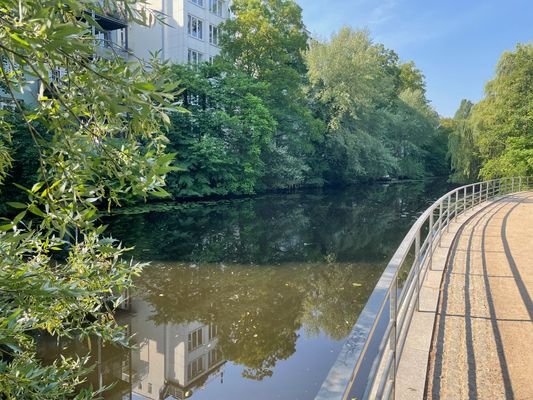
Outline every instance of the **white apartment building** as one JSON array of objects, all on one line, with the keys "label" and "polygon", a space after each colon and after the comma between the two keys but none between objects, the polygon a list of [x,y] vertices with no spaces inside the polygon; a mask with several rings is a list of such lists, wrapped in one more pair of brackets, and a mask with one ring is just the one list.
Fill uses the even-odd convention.
[{"label": "white apartment building", "polygon": [[[127,59],[131,56],[147,60],[151,54],[160,51],[160,57],[164,60],[169,60],[175,63],[191,63],[208,62],[221,52],[219,46],[221,31],[219,25],[230,16],[229,6],[231,0],[148,0],[147,6],[164,19],[165,24],[155,20],[153,25],[148,27],[138,25],[133,23],[128,24],[117,12],[106,12],[101,15],[92,15],[101,26],[101,30],[93,29],[92,35],[95,39],[97,47],[95,56],[107,58],[117,55]],[[35,103],[40,83],[37,79],[29,78],[27,84],[16,97],[28,104]],[[13,103],[8,95],[0,87],[0,109],[7,107],[13,107]],[[50,77],[53,82],[59,81],[64,73],[63,68],[50,71]],[[9,72],[9,64],[1,67]]]},{"label": "white apartment building", "polygon": [[135,56],[144,59],[150,58],[150,54],[156,51],[160,51],[160,57],[164,60],[169,60],[176,63],[197,63],[212,60],[220,51],[219,44],[221,32],[219,25],[229,17],[229,0],[148,0],[148,7],[164,16],[165,24],[157,22],[152,26],[146,27],[130,24],[128,35],[128,48]]}]

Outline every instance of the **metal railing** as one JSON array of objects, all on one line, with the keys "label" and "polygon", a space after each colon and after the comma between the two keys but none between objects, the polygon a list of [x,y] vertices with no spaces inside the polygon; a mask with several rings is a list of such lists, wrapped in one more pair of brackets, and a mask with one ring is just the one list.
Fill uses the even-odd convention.
[{"label": "metal railing", "polygon": [[337,361],[317,395],[316,400],[351,399],[363,400],[368,399],[394,399],[395,395],[396,374],[414,312],[419,306],[421,287],[428,270],[432,269],[432,261],[435,248],[439,245],[443,232],[448,230],[451,222],[463,213],[484,202],[507,194],[529,189],[533,179],[529,177],[517,177],[497,179],[463,186],[449,192],[443,196],[432,205],[419,217],[403,240],[383,273],[360,316]]}]

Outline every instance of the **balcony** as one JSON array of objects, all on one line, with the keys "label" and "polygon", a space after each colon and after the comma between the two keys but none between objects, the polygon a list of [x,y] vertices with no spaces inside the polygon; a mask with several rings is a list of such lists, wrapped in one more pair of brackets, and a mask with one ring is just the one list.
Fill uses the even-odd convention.
[{"label": "balcony", "polygon": [[93,13],[93,17],[103,30],[107,31],[111,31],[128,28],[127,21],[120,8],[111,9],[105,6],[104,2],[100,0],[99,4],[101,12],[97,12]]},{"label": "balcony", "polygon": [[124,19],[118,15],[114,15],[110,13],[103,14],[105,15],[99,14],[95,14],[94,17],[96,21],[101,27],[104,31],[112,31],[127,28],[128,25],[125,19]]}]

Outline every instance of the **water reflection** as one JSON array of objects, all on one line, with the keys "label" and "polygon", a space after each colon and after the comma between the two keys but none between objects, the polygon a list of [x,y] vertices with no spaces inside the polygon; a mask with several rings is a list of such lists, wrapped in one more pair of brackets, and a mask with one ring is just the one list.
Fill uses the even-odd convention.
[{"label": "water reflection", "polygon": [[323,262],[325,257],[333,257],[338,261],[379,260],[388,255],[399,242],[418,213],[427,207],[428,201],[438,197],[445,189],[445,183],[432,181],[406,184],[378,185],[341,191],[264,196],[257,198],[215,202],[155,206],[157,211],[134,215],[121,215],[111,220],[111,231],[113,235],[136,247],[136,256],[151,261],[188,261],[198,263],[235,263],[272,264],[290,262]]},{"label": "water reflection", "polygon": [[[117,317],[134,335],[137,350],[125,351],[96,344],[93,358],[98,364],[90,381],[97,387],[119,380],[107,399],[250,399],[313,399],[388,260],[417,215],[435,198],[447,189],[441,184],[419,184],[370,187],[365,190],[263,197],[251,199],[166,207],[144,214],[119,216],[110,221],[112,234],[122,239],[127,246],[136,245],[135,257],[153,262],[136,283],[136,293]],[[42,345],[43,357],[54,359],[58,350]],[[80,355],[88,350],[78,345]]]},{"label": "water reflection", "polygon": [[139,285],[139,291],[143,293],[143,299],[154,307],[148,319],[159,325],[170,323],[177,324],[199,322],[205,325],[215,325],[218,329],[218,345],[226,359],[244,367],[242,374],[247,378],[258,380],[271,376],[277,361],[286,359],[294,353],[299,332],[303,326],[307,335],[316,335],[321,331],[334,340],[340,340],[348,334],[359,312],[380,274],[380,270],[373,264],[299,264],[279,266],[264,266],[253,268],[241,265],[204,265],[200,267],[183,264],[160,264],[149,267]]},{"label": "water reflection", "polygon": [[[293,357],[299,344],[319,337],[315,342],[323,348],[317,352],[338,348],[353,324],[381,271],[372,264],[292,264],[281,266],[263,266],[251,269],[243,265],[205,264],[201,266],[179,263],[162,263],[149,266],[138,283],[137,293],[118,315],[118,320],[134,334],[135,350],[122,352],[110,346],[104,347],[97,343],[93,359],[98,364],[90,382],[97,387],[121,380],[112,393],[108,394],[108,399],[141,398],[158,399],[195,397],[199,398],[251,398],[264,379],[270,388],[263,398],[311,398],[305,392],[315,393],[335,358],[337,351],[328,353],[329,361],[324,363],[324,357],[312,359],[298,381],[291,380],[298,388],[294,397],[284,397],[286,375],[277,370],[277,364]],[[240,380],[256,381],[247,391],[241,391],[242,397],[234,397],[233,393]],[[224,379],[226,367],[230,369],[230,381]],[[212,381],[217,383],[216,389],[209,388]]]},{"label": "water reflection", "polygon": [[149,318],[152,312],[152,306],[146,301],[139,299],[134,299],[131,304],[130,312],[123,318],[128,320],[127,324],[135,334],[136,349],[130,352],[131,375],[127,377],[131,385],[129,393],[123,393],[134,398],[139,395],[151,399],[165,399],[169,398],[182,399],[190,397],[196,387],[205,385],[208,380],[216,379],[223,376],[223,366],[225,362],[218,344],[218,330],[216,325],[212,324],[207,325],[197,322],[175,324],[170,322],[156,323]]}]

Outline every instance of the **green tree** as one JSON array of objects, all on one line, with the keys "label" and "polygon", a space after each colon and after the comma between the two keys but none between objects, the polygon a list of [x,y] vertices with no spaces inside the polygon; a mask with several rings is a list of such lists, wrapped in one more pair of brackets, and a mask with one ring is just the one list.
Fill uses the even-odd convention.
[{"label": "green tree", "polygon": [[[175,84],[168,80],[168,65],[155,63],[149,65],[129,64],[119,57],[95,58],[97,44],[91,33],[93,29],[102,29],[94,17],[110,13],[138,23],[146,23],[150,17],[143,0],[107,0],[101,2],[70,0],[0,0],[0,79],[3,91],[14,108],[0,113],[0,179],[8,175],[19,140],[33,143],[38,167],[33,186],[19,188],[28,198],[24,201],[8,203],[14,211],[4,218],[0,230],[0,391],[6,399],[93,398],[91,388],[75,393],[87,370],[87,359],[62,359],[46,367],[36,357],[33,333],[44,330],[53,335],[83,340],[92,335],[117,343],[127,343],[126,333],[115,325],[112,310],[121,300],[120,296],[140,269],[140,265],[123,261],[121,257],[125,250],[112,239],[101,236],[104,230],[97,222],[97,205],[113,206],[130,197],[166,196],[164,179],[173,156],[164,153],[167,141],[160,128],[168,120],[167,112],[173,100]],[[50,72],[65,67],[65,75],[57,81]],[[24,105],[20,99],[22,92],[36,94]],[[16,119],[24,121],[25,129],[16,126]],[[35,92],[27,89],[38,85]]]},{"label": "green tree", "polygon": [[460,183],[473,181],[477,179],[481,165],[478,146],[475,140],[471,119],[470,118],[472,113],[473,103],[467,100],[463,99],[459,107],[452,120],[440,122],[451,130],[449,137],[449,154],[451,165],[452,173],[450,177],[451,181]]},{"label": "green tree", "polygon": [[302,54],[307,48],[308,36],[302,20],[302,10],[294,0],[237,0],[232,2],[231,10],[235,17],[223,24],[222,56],[255,79],[266,84],[268,88],[262,97],[276,122],[276,130],[262,157],[265,167],[262,183],[264,188],[284,187],[302,184],[312,175],[311,160],[315,158],[313,142],[321,140],[322,131],[320,122],[313,118],[309,109],[304,92],[306,66]]},{"label": "green tree", "polygon": [[244,73],[225,63],[218,63],[211,65],[206,63],[194,69],[187,66],[173,66],[173,72],[175,79],[188,83],[182,96],[182,100],[189,113],[176,112],[171,115],[172,126],[168,134],[171,143],[169,149],[179,151],[177,161],[180,171],[169,176],[168,183],[173,196],[180,197],[254,193],[264,172],[262,156],[271,140],[276,126],[275,122],[261,97],[265,90],[265,85],[251,78]]},{"label": "green tree", "polygon": [[425,96],[426,89],[425,78],[422,72],[418,69],[413,61],[409,61],[411,62],[404,63],[399,66],[399,92],[408,89],[421,91]]},{"label": "green tree", "polygon": [[373,46],[367,32],[355,32],[348,28],[344,28],[328,43],[313,42],[307,56],[309,71],[309,78],[315,97],[323,106],[329,133],[326,140],[325,152],[329,167],[326,178],[330,183],[344,184],[357,182],[361,178],[372,178],[386,175],[395,168],[395,161],[377,133],[384,120],[382,114],[374,111],[388,103],[394,87],[394,78],[388,74],[383,65],[387,55],[381,46]]},{"label": "green tree", "polygon": [[483,178],[517,175],[530,175],[533,171],[533,127],[532,123],[533,113],[533,44],[518,44],[513,52],[504,52],[497,66],[495,78],[487,83],[485,90],[485,98],[475,105],[472,112],[471,123],[473,127],[475,140],[483,166],[480,173]]},{"label": "green tree", "polygon": [[374,111],[378,105],[386,104],[393,95],[394,85],[394,77],[388,75],[386,70],[382,68],[384,55],[382,46],[374,46],[367,31],[354,31],[349,28],[344,27],[326,43],[313,41],[307,56],[310,83],[315,86],[315,95],[320,101],[328,106],[329,114],[328,125],[332,131],[337,129],[348,120],[354,121],[361,130],[371,128],[373,123]]},{"label": "green tree", "polygon": [[[313,42],[307,54],[311,92],[322,108],[322,113],[328,125],[328,133],[325,143],[325,154],[329,167],[325,177],[331,183],[348,184],[363,180],[375,179],[387,175],[402,177],[420,177],[427,174],[428,152],[434,145],[443,145],[442,141],[434,141],[439,120],[426,99],[423,76],[412,63],[400,64],[397,54],[380,44],[373,43],[367,32],[343,28],[326,43]],[[445,163],[445,151],[440,151],[441,155]]]}]

